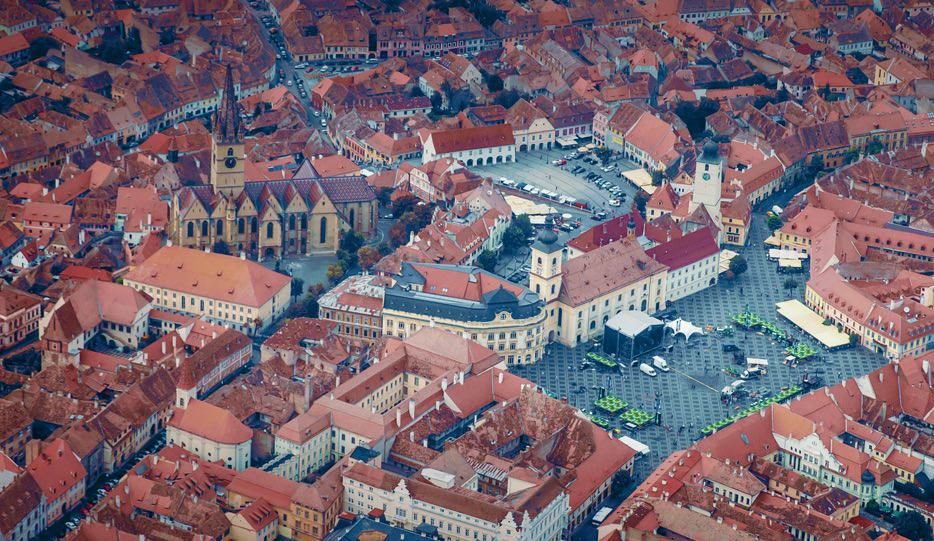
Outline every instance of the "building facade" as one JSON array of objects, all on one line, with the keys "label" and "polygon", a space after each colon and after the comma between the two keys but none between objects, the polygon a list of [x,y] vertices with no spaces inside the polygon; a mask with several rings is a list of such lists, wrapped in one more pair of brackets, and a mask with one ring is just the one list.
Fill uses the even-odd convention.
[{"label": "building facade", "polygon": [[124,276],[125,284],[152,297],[152,306],[167,310],[201,317],[210,322],[228,326],[248,335],[266,327],[284,313],[289,304],[291,281],[289,277],[270,270],[255,262],[236,257],[166,245]]},{"label": "building facade", "polygon": [[199,400],[193,399],[183,408],[176,408],[166,428],[166,440],[169,445],[177,445],[195,453],[203,459],[210,461],[222,461],[227,468],[242,471],[250,466],[251,454],[252,430],[237,419],[229,411]]},{"label": "building facade", "polygon": [[425,327],[438,327],[479,342],[495,351],[510,364],[530,364],[541,359],[545,344],[545,313],[538,295],[523,287],[506,281],[492,274],[474,267],[449,265],[415,264],[405,262],[391,287],[385,288],[383,311],[383,335],[405,338]]},{"label": "building facade", "polygon": [[602,335],[605,322],[622,310],[638,310],[651,314],[667,308],[667,291],[668,267],[649,257],[636,241],[633,227],[630,236],[570,259],[566,259],[565,250],[558,244],[556,235],[546,231],[532,247],[532,269],[530,273],[530,288],[541,296],[546,305],[548,342],[555,341],[571,346],[582,343]]}]

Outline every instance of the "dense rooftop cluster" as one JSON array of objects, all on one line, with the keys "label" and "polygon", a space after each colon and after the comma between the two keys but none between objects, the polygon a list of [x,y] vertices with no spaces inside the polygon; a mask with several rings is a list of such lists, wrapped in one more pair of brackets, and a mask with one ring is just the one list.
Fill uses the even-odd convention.
[{"label": "dense rooftop cluster", "polygon": [[[934,355],[934,84],[934,5],[931,1],[807,0],[367,0],[353,3],[312,0],[0,0],[0,538],[15,540],[227,539],[525,541],[568,539],[885,539],[924,538],[924,527],[904,517],[934,525]],[[664,358],[640,365],[682,299],[736,280],[767,226],[765,246],[782,271],[808,273],[782,314],[831,349],[862,346],[875,352],[879,367],[796,397],[797,385],[715,423],[621,494],[647,452],[600,417],[534,383],[529,366],[590,346],[579,369],[628,370],[651,378],[670,369]],[[604,395],[594,405],[634,432],[657,420],[641,398]],[[785,341],[790,334],[747,310],[734,320]],[[788,363],[819,352],[806,343],[786,349]],[[624,495],[616,509],[604,509],[607,498]]]}]

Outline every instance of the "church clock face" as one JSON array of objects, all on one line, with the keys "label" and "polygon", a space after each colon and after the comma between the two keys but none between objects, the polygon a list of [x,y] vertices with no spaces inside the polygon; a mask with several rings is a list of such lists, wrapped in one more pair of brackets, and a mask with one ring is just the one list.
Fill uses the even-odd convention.
[{"label": "church clock face", "polygon": [[224,162],[225,166],[229,169],[232,169],[236,167],[237,162],[236,158],[231,156],[232,157],[227,157]]},{"label": "church clock face", "polygon": [[710,180],[710,174],[708,173],[703,173],[702,177],[704,181]]}]

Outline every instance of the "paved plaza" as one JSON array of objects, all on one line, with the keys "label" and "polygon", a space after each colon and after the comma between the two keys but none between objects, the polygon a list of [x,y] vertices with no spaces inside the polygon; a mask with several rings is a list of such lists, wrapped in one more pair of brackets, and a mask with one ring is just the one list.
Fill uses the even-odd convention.
[{"label": "paved plaza", "polygon": [[[513,368],[514,372],[563,397],[582,410],[594,410],[593,401],[598,398],[599,387],[605,387],[608,392],[647,412],[654,412],[655,394],[659,394],[662,426],[653,425],[629,435],[651,447],[651,454],[637,462],[636,479],[641,480],[674,450],[684,448],[700,437],[700,428],[729,416],[755,400],[747,399],[728,406],[721,403],[719,390],[736,378],[722,371],[732,365],[732,354],[722,352],[722,341],[736,344],[750,357],[767,358],[770,364],[768,374],[747,384],[749,389],[777,392],[783,387],[799,383],[805,371],[823,377],[825,383],[833,384],[847,377],[864,374],[881,366],[884,358],[859,346],[834,352],[821,351],[820,360],[801,363],[796,369],[782,364],[784,346],[767,337],[737,329],[732,337],[722,338],[716,333],[693,337],[687,345],[683,338],[666,338],[666,345],[673,344],[673,352],[661,353],[668,361],[673,371],[651,378],[628,366],[622,372],[595,369],[578,370],[587,350],[587,345],[571,349],[553,344],[544,360],[534,366]],[[672,304],[679,316],[698,325],[727,326],[731,316],[747,308],[774,323],[799,340],[804,335],[777,314],[774,303],[791,298],[803,299],[805,275],[777,274],[775,263],[768,261],[762,242],[768,233],[761,214],[757,214],[748,248],[736,250],[745,256],[750,267],[732,285],[725,282]],[[794,276],[799,284],[795,291],[784,290],[783,285],[788,276]],[[612,419],[612,428],[623,428],[618,417]],[[817,346],[816,342],[807,337],[807,342]],[[603,418],[611,417],[597,412]]]},{"label": "paved plaza", "polygon": [[[608,192],[585,180],[584,176],[589,172],[595,172],[622,189],[625,195],[624,208],[628,208],[636,191],[635,186],[617,175],[620,168],[626,170],[634,167],[623,159],[615,158],[611,161],[617,168],[608,173],[601,171],[598,165],[590,165],[582,160],[572,160],[562,167],[556,166],[551,163],[572,151],[554,149],[548,151],[526,152],[517,153],[515,162],[472,167],[474,171],[497,180],[502,177],[515,181],[528,183],[541,189],[552,190],[562,195],[566,195],[591,204],[596,208],[608,211],[613,209],[606,204],[613,196]],[[587,169],[579,175],[575,175],[569,171],[577,165]]]}]

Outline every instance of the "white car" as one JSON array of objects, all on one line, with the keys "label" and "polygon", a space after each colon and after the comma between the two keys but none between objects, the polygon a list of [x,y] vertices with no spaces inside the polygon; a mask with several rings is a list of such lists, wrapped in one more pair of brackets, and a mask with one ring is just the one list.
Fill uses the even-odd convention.
[{"label": "white car", "polygon": [[608,201],[609,205],[613,207],[617,207],[621,206],[621,202],[617,199],[612,199]]},{"label": "white car", "polygon": [[646,363],[641,363],[639,366],[639,370],[645,374],[651,377],[657,376],[657,373],[654,368]]},{"label": "white car", "polygon": [[286,85],[289,87],[291,87],[293,83],[291,79],[289,79],[286,81]]},{"label": "white car", "polygon": [[658,355],[654,355],[652,359],[652,363],[654,367],[664,372],[668,372],[670,369],[666,360]]},{"label": "white car", "polygon": [[321,122],[321,126],[324,128],[328,127],[327,126],[327,122],[326,120],[322,120]]}]

